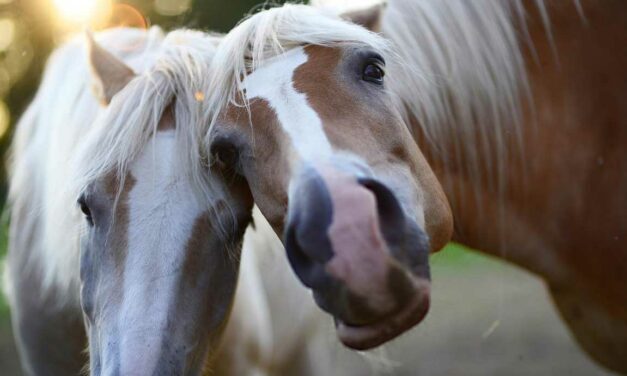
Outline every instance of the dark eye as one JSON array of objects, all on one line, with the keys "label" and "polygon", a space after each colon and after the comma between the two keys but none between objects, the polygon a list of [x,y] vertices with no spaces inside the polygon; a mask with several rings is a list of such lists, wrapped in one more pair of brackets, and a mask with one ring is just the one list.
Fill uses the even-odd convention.
[{"label": "dark eye", "polygon": [[379,65],[375,63],[369,63],[364,67],[363,74],[363,80],[378,84],[383,84],[383,79],[385,74],[383,69]]},{"label": "dark eye", "polygon": [[215,161],[219,168],[224,169],[232,169],[236,167],[238,163],[239,159],[239,153],[237,149],[233,143],[229,140],[225,138],[221,138],[216,140],[212,143],[211,149],[211,153]]},{"label": "dark eye", "polygon": [[87,204],[84,196],[81,196],[78,200],[78,204],[82,213],[83,213],[89,225],[93,225],[93,220],[91,212],[88,205]]}]

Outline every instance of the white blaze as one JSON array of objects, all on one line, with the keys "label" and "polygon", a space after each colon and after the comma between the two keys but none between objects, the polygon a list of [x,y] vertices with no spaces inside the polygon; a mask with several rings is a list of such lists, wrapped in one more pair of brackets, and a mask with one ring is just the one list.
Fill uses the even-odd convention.
[{"label": "white blaze", "polygon": [[325,134],[321,120],[316,112],[311,107],[305,94],[297,92],[293,83],[294,71],[309,59],[303,47],[298,47],[272,59],[245,78],[244,85],[248,99],[261,98],[267,101],[276,113],[283,130],[288,134],[296,151],[303,160],[310,161],[330,158],[332,152],[331,145]]},{"label": "white blaze", "polygon": [[[184,178],[176,156],[176,141],[173,130],[158,132],[154,140],[147,143],[145,148],[131,167],[131,172],[135,180],[135,184],[129,194],[129,202],[128,253],[124,273],[124,299],[119,318],[118,327],[123,331],[120,335],[120,340],[127,342],[120,347],[129,350],[121,354],[121,374],[130,375],[137,372],[138,367],[142,367],[146,374],[153,374],[159,360],[153,357],[160,355],[159,349],[152,349],[138,358],[134,351],[147,342],[154,346],[161,346],[161,342],[155,342],[153,338],[166,329],[168,322],[168,310],[174,299],[180,281],[176,276],[184,260],[185,248],[191,234],[195,220],[201,215],[202,204],[198,201],[188,181]],[[124,330],[131,332],[125,334]]]}]

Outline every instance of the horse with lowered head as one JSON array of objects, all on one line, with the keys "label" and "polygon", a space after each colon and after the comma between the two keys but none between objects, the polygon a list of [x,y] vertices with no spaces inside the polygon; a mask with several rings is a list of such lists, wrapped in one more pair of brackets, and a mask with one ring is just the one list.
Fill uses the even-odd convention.
[{"label": "horse with lowered head", "polygon": [[[78,375],[88,361],[91,375],[198,375],[206,364],[210,367],[232,306],[239,269],[239,246],[252,211],[252,200],[241,179],[222,180],[207,166],[200,140],[207,122],[201,98],[207,88],[208,68],[216,40],[200,32],[175,31],[164,36],[158,27],[147,31],[127,29],[105,31],[96,37],[110,52],[88,37],[88,55],[81,40],[73,40],[55,51],[48,64],[38,93],[19,123],[15,140],[10,198],[12,219],[5,282],[17,343],[24,369],[27,375]],[[88,341],[88,360],[83,351]]]}]

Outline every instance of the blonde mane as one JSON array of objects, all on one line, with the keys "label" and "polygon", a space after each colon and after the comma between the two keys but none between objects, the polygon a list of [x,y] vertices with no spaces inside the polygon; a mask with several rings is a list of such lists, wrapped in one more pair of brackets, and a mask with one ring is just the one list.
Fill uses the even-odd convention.
[{"label": "blonde mane", "polygon": [[149,67],[130,82],[127,88],[116,95],[102,118],[97,120],[78,149],[75,170],[76,192],[80,191],[91,182],[114,170],[123,175],[130,161],[134,160],[143,147],[155,134],[162,115],[167,106],[173,105],[176,135],[187,153],[183,157],[183,164],[200,187],[204,187],[208,184],[202,177],[202,170],[206,168],[206,157],[199,155],[202,149],[200,142],[206,122],[203,100],[209,85],[209,63],[219,39],[204,33],[187,30],[178,30],[166,35],[152,59],[144,60]]},{"label": "blonde mane", "polygon": [[[518,161],[522,160],[522,146],[515,150],[507,150],[506,138],[513,137],[518,143],[521,139],[521,122],[523,105],[528,104],[529,89],[525,63],[522,53],[522,44],[529,39],[524,19],[525,11],[520,0],[495,1],[491,0],[463,1],[459,0],[434,2],[421,0],[409,1],[400,0],[389,3],[382,21],[382,33],[394,43],[404,63],[389,73],[391,91],[404,101],[398,106],[404,113],[407,121],[417,121],[434,150],[433,157],[446,166],[458,169],[481,184],[482,177],[487,179],[487,189],[500,194],[503,190],[503,173],[507,166],[509,157],[515,156]],[[497,171],[495,175],[486,177],[483,171]],[[546,14],[544,4],[538,0],[541,13]]]},{"label": "blonde mane", "polygon": [[15,139],[9,202],[24,223],[18,234],[14,234],[12,241],[34,241],[32,257],[42,259],[27,265],[40,265],[45,291],[53,287],[58,296],[77,300],[78,284],[79,235],[83,224],[75,201],[83,189],[93,181],[113,171],[119,176],[125,176],[131,162],[155,134],[164,109],[173,104],[175,124],[175,136],[184,153],[179,164],[193,180],[197,189],[208,197],[216,197],[220,194],[202,172],[206,167],[200,142],[207,123],[202,98],[208,87],[209,66],[218,38],[203,33],[185,30],[174,31],[166,35],[157,27],[146,31],[134,29],[116,29],[100,33],[96,37],[98,42],[129,65],[138,75],[104,108],[99,105],[90,90],[91,79],[84,38],[76,38],[56,50],[48,63],[42,84],[35,99],[19,123]]},{"label": "blonde mane", "polygon": [[[516,164],[524,174],[524,160],[522,140],[522,114],[524,109],[533,110],[523,50],[527,48],[535,53],[526,24],[526,11],[522,0],[457,0],[443,1],[421,0],[373,0],[379,3],[386,3],[380,31],[391,44],[398,58],[388,61],[387,85],[407,123],[419,126],[430,146],[431,157],[445,167],[462,173],[474,182],[477,195],[484,189],[500,197],[505,192],[505,172]],[[362,1],[340,0],[313,0],[313,5],[339,13],[364,8]],[[544,0],[535,0],[533,4],[540,15],[547,37],[552,46],[552,34],[549,13]],[[572,0],[583,17],[579,0]],[[555,52],[554,57],[557,65],[558,58]],[[496,172],[487,176],[486,171]]]},{"label": "blonde mane", "polygon": [[[503,192],[502,178],[509,157],[515,156],[518,161],[522,160],[522,147],[508,151],[505,140],[510,136],[519,142],[523,106],[529,104],[529,86],[522,50],[525,43],[532,48],[525,20],[525,11],[521,0],[460,0],[442,1],[420,0],[395,0],[387,2],[381,24],[381,33],[391,41],[401,59],[393,61],[388,73],[388,86],[398,102],[398,107],[408,124],[417,122],[432,148],[432,156],[445,166],[461,171],[481,184],[481,177],[487,178],[488,188],[494,192]],[[337,11],[355,10],[356,2],[336,0],[316,0],[314,4],[333,7]],[[543,0],[537,0],[536,4],[550,36],[548,12]],[[498,171],[494,176],[485,177],[483,171]]]}]

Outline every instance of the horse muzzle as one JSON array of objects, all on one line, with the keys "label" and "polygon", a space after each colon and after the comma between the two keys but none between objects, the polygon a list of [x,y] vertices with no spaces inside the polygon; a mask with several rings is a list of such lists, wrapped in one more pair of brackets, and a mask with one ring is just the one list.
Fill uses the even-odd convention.
[{"label": "horse muzzle", "polygon": [[285,235],[285,243],[289,261],[300,280],[312,290],[317,304],[324,310],[334,316],[339,338],[348,347],[360,350],[370,349],[389,341],[422,321],[428,311],[430,291],[428,259],[429,246],[426,234],[405,212],[395,195],[386,185],[376,179],[360,177],[329,165],[309,166],[302,167],[291,186],[288,218]]}]

